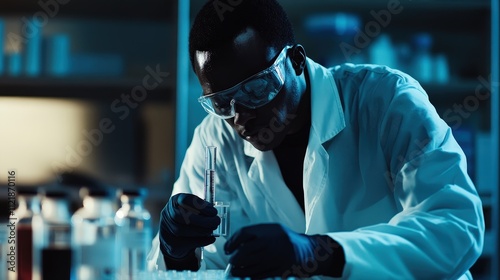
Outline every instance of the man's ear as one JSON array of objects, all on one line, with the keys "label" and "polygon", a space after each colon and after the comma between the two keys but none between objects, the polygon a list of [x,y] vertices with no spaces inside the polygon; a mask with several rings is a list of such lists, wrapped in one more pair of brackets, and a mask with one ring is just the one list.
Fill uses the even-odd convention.
[{"label": "man's ear", "polygon": [[303,73],[306,66],[306,54],[305,50],[303,46],[299,44],[295,44],[289,51],[290,53],[290,57],[292,64],[293,67],[297,76],[302,74]]}]

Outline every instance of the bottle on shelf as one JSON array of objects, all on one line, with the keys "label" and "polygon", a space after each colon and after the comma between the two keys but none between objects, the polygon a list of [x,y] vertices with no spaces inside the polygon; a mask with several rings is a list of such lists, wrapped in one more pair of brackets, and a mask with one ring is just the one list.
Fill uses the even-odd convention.
[{"label": "bottle on shelf", "polygon": [[16,211],[16,215],[18,219],[16,230],[17,244],[17,255],[18,261],[17,274],[18,280],[31,280],[33,272],[32,265],[33,267],[33,219],[35,216],[40,215],[40,202],[37,189],[33,187],[17,187],[17,193],[19,205]]},{"label": "bottle on shelf", "polygon": [[[359,30],[363,28],[361,18],[357,13],[341,12],[335,12],[331,13],[324,13],[312,14],[306,17],[304,21],[304,28],[307,33],[314,41],[319,40],[320,44],[322,48],[318,48],[319,55],[317,61],[329,67],[344,63],[364,63],[366,59],[362,51],[365,46],[360,46],[356,40],[356,36],[359,34]],[[325,53],[323,50],[330,50]]]},{"label": "bottle on shelf", "polygon": [[116,211],[116,193],[110,189],[104,189],[82,188],[79,193],[83,199],[83,207],[77,210],[72,217],[72,221],[74,232],[74,242],[78,249],[77,264],[76,262],[77,279],[82,280],[87,280],[99,279],[103,280],[112,279],[117,279],[119,271],[120,261],[120,256],[119,251],[122,245],[118,234],[118,227],[114,219]]},{"label": "bottle on shelf", "polygon": [[0,263],[0,279],[10,279],[9,270],[10,263],[9,248],[11,246],[9,243],[9,222],[10,210],[6,206],[6,204],[4,208],[3,202],[2,200],[2,204],[0,208]]},{"label": "bottle on shelf", "polygon": [[5,42],[5,21],[4,19],[0,17],[0,46],[2,46],[0,50],[0,76],[2,76],[4,74],[5,70],[6,66],[5,68],[4,48]]},{"label": "bottle on shelf", "polygon": [[372,43],[369,49],[369,60],[371,64],[385,65],[392,68],[397,69],[398,67],[396,54],[395,49],[393,45],[391,37],[387,34],[380,34]]},{"label": "bottle on shelf", "polygon": [[72,238],[72,231],[70,207],[68,197],[68,193],[60,189],[50,189],[44,191],[41,201],[41,215],[35,215],[33,218],[34,245],[33,280],[40,279],[44,280],[49,279],[53,280],[74,279],[74,265],[73,267],[74,252]]},{"label": "bottle on shelf", "polygon": [[144,206],[144,200],[147,194],[144,188],[128,189],[122,191],[120,197],[122,205],[120,209],[116,212],[115,220],[119,227],[119,232],[121,236],[122,243],[121,254],[121,264],[120,279],[139,279],[141,273],[147,271],[147,255],[149,251],[152,238],[152,233],[151,216],[149,212]]},{"label": "bottle on shelf", "polygon": [[413,50],[414,54],[412,64],[411,74],[415,78],[421,83],[428,83],[432,82],[434,78],[433,75],[434,74],[433,67],[433,58],[431,52],[433,41],[432,36],[428,33],[418,33],[413,38]]},{"label": "bottle on shelf", "polygon": [[450,78],[449,68],[448,61],[446,55],[441,53],[442,54],[436,54],[434,58],[434,63],[435,75],[435,79],[437,83],[441,84],[445,84],[449,82]]},{"label": "bottle on shelf", "polygon": [[41,52],[42,48],[42,44],[43,22],[38,19],[33,19],[25,21],[26,26],[25,28],[30,32],[26,39],[24,54],[25,58],[24,63],[24,67],[25,75],[29,77],[38,77],[41,73],[42,56]]}]

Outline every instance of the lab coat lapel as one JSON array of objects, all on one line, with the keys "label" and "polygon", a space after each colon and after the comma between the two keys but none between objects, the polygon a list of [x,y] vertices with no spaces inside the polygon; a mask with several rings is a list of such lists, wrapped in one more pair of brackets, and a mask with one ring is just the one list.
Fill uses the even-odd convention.
[{"label": "lab coat lapel", "polygon": [[329,155],[321,144],[318,136],[311,130],[309,142],[304,162],[304,189],[305,207],[306,229],[308,233],[313,211],[325,187],[327,179],[327,171],[329,167]]},{"label": "lab coat lapel", "polygon": [[286,185],[281,175],[280,169],[276,159],[272,151],[264,152],[258,151],[249,143],[245,142],[245,152],[246,156],[255,157],[248,170],[248,174],[249,182],[243,186],[245,193],[250,201],[256,220],[260,222],[267,222],[271,221],[278,222],[298,232],[305,232],[305,222],[304,213],[294,196]]},{"label": "lab coat lapel", "polygon": [[272,152],[260,152],[249,143],[244,140],[244,152],[247,157],[254,158],[248,169],[248,175],[246,181],[243,185],[243,190],[252,208],[248,213],[253,221],[257,223],[273,221],[280,222],[298,232],[318,232],[320,224],[314,221],[315,211],[319,208],[328,206],[322,205],[319,199],[328,182],[329,159],[330,155],[325,148],[324,144],[338,134],[345,126],[344,115],[338,91],[330,71],[309,59],[307,65],[311,82],[311,100],[312,106],[311,127],[308,145],[304,162],[304,176],[303,180],[305,201],[305,222],[302,210],[282,178],[278,163]]},{"label": "lab coat lapel", "polygon": [[330,155],[323,145],[334,137],[345,128],[345,120],[342,106],[339,94],[332,75],[329,70],[309,59],[308,60],[308,67],[311,89],[311,107],[312,105],[311,127],[308,145],[304,162],[304,185],[306,228],[307,233],[314,232],[318,232],[320,224],[318,222],[314,222],[315,212],[320,207],[324,208],[329,206],[318,203],[323,192],[329,181],[328,178],[329,163]]}]

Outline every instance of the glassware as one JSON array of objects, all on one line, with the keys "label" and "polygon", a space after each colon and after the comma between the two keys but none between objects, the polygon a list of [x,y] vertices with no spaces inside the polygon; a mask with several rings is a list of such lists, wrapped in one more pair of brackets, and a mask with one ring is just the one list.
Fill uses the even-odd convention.
[{"label": "glassware", "polygon": [[72,239],[71,214],[69,208],[68,194],[61,190],[53,189],[55,190],[45,190],[41,202],[41,215],[37,215],[33,216],[33,231],[34,235],[33,244],[34,248],[33,279],[52,279],[56,280],[61,279],[74,279],[74,271],[73,263],[74,253]]},{"label": "glassware", "polygon": [[17,257],[18,261],[17,274],[18,280],[31,280],[33,272],[33,217],[40,214],[40,202],[37,189],[33,187],[27,187],[23,188],[19,187],[17,190],[19,205],[16,211],[16,215],[19,220],[16,228],[17,248]]},{"label": "glassware", "polygon": [[143,203],[146,196],[146,188],[123,190],[120,198],[122,203],[121,207],[116,213],[115,220],[119,228],[119,232],[123,244],[121,248],[121,257],[120,278],[125,280],[138,279],[139,273],[147,271],[147,255],[151,247],[152,233],[151,216],[148,210],[144,207]]},{"label": "glassware", "polygon": [[80,194],[83,199],[83,207],[77,210],[72,217],[72,222],[74,229],[74,241],[78,248],[78,252],[76,268],[78,280],[92,280],[97,279],[102,280],[113,279],[117,279],[120,265],[120,256],[119,251],[121,244],[120,236],[118,234],[118,227],[114,219],[116,211],[115,202],[116,197],[115,192],[110,189],[96,189],[82,188]]},{"label": "glassware", "polygon": [[227,236],[229,233],[229,222],[230,218],[229,213],[230,213],[229,209],[230,205],[229,203],[219,202],[215,202],[214,205],[217,211],[217,215],[220,217],[221,221],[220,225],[217,228],[213,233],[213,236],[217,237],[222,236]]},{"label": "glassware", "polygon": [[[10,258],[9,246],[10,246],[8,242],[9,230],[8,224],[9,220],[9,212],[2,208],[0,214],[0,279],[9,279],[9,267],[11,266],[9,258]],[[16,264],[13,261],[12,264]]]}]

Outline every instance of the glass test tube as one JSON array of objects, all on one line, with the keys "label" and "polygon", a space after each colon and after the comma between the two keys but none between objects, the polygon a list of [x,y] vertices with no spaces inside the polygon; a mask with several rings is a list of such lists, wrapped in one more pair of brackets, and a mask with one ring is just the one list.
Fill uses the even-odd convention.
[{"label": "glass test tube", "polygon": [[214,146],[207,146],[205,152],[205,159],[206,163],[205,170],[205,183],[204,188],[205,200],[213,204],[215,203],[215,172],[216,158],[216,154],[217,148]]},{"label": "glass test tube", "polygon": [[[215,174],[216,156],[216,152],[217,148],[214,146],[206,146],[205,151],[205,172],[204,177],[205,175],[204,182],[204,200],[210,203],[215,204]],[[204,255],[204,251],[202,246],[201,248],[201,260],[203,263]]]}]

